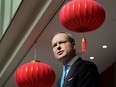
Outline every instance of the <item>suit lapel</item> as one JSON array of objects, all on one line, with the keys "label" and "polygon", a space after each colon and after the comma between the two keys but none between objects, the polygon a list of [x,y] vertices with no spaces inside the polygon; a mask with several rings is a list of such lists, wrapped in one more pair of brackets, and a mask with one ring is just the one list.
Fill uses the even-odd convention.
[{"label": "suit lapel", "polygon": [[68,81],[73,80],[71,79],[75,78],[75,74],[76,76],[78,72],[77,66],[78,68],[81,62],[83,60],[79,57],[73,64],[71,67],[71,68],[65,80],[64,85],[64,87],[65,87],[65,85],[66,85]]}]

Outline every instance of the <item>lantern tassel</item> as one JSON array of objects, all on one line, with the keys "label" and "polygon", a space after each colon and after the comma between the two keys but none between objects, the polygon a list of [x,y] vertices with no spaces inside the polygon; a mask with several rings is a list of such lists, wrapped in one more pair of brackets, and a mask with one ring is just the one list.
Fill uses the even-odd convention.
[{"label": "lantern tassel", "polygon": [[87,43],[85,37],[82,39],[81,46],[82,44],[82,53],[85,53],[87,50]]}]

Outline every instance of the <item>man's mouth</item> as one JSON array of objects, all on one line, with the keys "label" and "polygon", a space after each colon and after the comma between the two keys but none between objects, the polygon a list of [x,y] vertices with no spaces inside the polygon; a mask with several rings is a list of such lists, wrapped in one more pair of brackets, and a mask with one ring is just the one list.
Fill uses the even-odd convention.
[{"label": "man's mouth", "polygon": [[62,51],[58,51],[57,54],[60,55],[64,52]]}]

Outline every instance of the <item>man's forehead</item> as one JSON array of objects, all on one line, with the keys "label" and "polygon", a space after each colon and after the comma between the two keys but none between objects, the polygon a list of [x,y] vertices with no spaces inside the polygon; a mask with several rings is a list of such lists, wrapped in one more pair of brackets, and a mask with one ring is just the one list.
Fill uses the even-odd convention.
[{"label": "man's forehead", "polygon": [[54,39],[58,39],[57,38],[61,39],[69,37],[67,35],[63,33],[60,33],[56,35],[52,38]]},{"label": "man's forehead", "polygon": [[66,40],[67,39],[67,35],[63,33],[61,33],[56,35],[55,35],[52,40],[52,42],[63,40]]}]

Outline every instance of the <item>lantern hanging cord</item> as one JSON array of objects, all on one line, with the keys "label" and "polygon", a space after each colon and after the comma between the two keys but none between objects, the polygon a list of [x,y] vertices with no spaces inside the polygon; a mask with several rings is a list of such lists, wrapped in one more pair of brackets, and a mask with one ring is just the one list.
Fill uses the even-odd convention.
[{"label": "lantern hanging cord", "polygon": [[85,35],[83,31],[83,37],[85,40]]},{"label": "lantern hanging cord", "polygon": [[33,59],[37,60],[37,42],[35,40],[35,58]]}]

